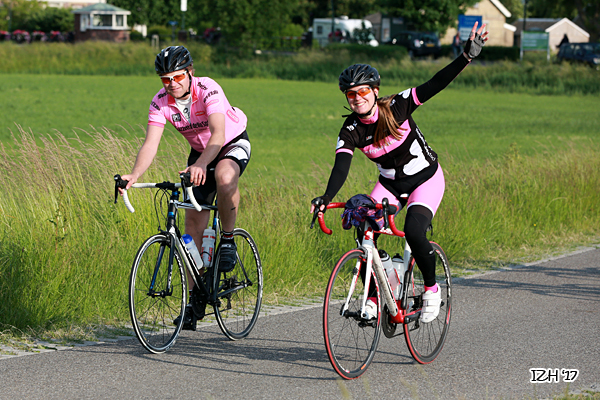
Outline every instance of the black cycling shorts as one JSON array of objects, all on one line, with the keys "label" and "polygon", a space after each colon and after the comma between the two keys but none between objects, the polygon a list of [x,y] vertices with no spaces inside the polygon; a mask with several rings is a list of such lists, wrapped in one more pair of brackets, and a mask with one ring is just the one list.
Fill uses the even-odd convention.
[{"label": "black cycling shorts", "polygon": [[[251,153],[251,147],[247,132],[245,131],[223,147],[216,158],[207,166],[207,173],[204,185],[193,187],[193,193],[198,203],[203,204],[212,204],[214,200],[217,191],[215,175],[215,169],[217,164],[224,159],[230,159],[234,161],[239,165],[241,177],[250,159]],[[195,163],[202,153],[192,148],[188,158],[187,165],[189,166]],[[189,201],[185,192],[184,193],[184,201]]]}]

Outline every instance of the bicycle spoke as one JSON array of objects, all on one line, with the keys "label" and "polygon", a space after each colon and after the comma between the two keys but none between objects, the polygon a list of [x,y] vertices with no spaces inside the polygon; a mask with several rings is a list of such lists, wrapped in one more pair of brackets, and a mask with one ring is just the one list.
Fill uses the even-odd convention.
[{"label": "bicycle spoke", "polygon": [[[151,237],[143,244],[137,254],[132,267],[130,282],[130,312],[134,330],[141,344],[150,352],[159,353],[166,351],[173,345],[180,331],[182,323],[175,325],[174,320],[183,313],[187,296],[185,274],[181,255],[175,249],[173,270],[169,275],[168,257],[161,257],[164,250],[170,248],[170,237],[160,234]],[[162,293],[155,296],[150,294],[149,288],[153,281],[156,293]],[[171,295],[166,295],[168,281],[171,281]]]},{"label": "bicycle spoke", "polygon": [[[360,259],[365,256],[361,250],[355,249],[345,254],[338,262],[333,271],[328,284],[323,308],[324,332],[325,343],[328,356],[333,367],[340,376],[346,379],[352,379],[356,378],[364,373],[374,357],[380,335],[380,325],[381,317],[380,312],[372,324],[361,319],[362,296],[364,292],[364,282],[355,274],[356,265],[361,266]],[[343,307],[348,301],[348,307],[346,312],[342,314]],[[356,283],[351,292],[353,279]]]},{"label": "bicycle spoke", "polygon": [[[256,245],[250,234],[239,228],[234,230],[234,238],[237,249],[237,262],[233,270],[227,273],[220,273],[217,295],[221,304],[215,305],[215,312],[219,326],[224,334],[233,341],[247,336],[253,328],[257,320],[262,302],[262,287],[263,283],[262,266]],[[218,254],[215,265],[219,265]]]},{"label": "bicycle spoke", "polygon": [[[440,246],[432,242],[436,256],[436,278],[441,292],[442,302],[439,315],[432,322],[424,323],[418,318],[409,321],[404,324],[404,330],[406,342],[413,358],[418,362],[424,364],[432,362],[439,354],[447,337],[451,312],[451,280],[449,266],[445,255]],[[413,269],[408,296],[421,296],[423,292],[423,287],[424,283],[417,265],[413,265]],[[416,304],[416,309],[421,307],[420,299],[415,300],[420,300]]]}]

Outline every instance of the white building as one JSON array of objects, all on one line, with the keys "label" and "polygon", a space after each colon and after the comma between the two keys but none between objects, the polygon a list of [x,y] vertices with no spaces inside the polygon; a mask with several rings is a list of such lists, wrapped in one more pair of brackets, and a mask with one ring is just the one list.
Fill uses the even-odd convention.
[{"label": "white building", "polygon": [[48,7],[63,8],[67,8],[80,9],[87,6],[100,3],[106,3],[106,0],[43,0],[43,2],[47,4]]},{"label": "white building", "polygon": [[524,23],[526,31],[534,31],[545,32],[549,34],[549,38],[550,50],[557,51],[560,44],[565,34],[571,43],[589,42],[589,33],[568,19],[567,18],[551,19],[527,18],[526,20],[520,19],[514,23],[515,29],[515,44],[519,45]]}]

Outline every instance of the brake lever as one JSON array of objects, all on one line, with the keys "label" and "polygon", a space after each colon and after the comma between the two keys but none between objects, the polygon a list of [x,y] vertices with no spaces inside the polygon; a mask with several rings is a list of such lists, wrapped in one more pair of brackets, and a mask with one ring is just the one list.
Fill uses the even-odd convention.
[{"label": "brake lever", "polygon": [[386,229],[389,228],[388,214],[388,210],[389,202],[387,198],[383,198],[382,202],[384,218],[384,225]]},{"label": "brake lever", "polygon": [[315,221],[317,220],[318,214],[320,211],[320,206],[323,205],[323,200],[319,198],[320,199],[316,200],[313,204],[315,207],[312,220],[310,227],[310,229],[313,229],[314,227]]},{"label": "brake lever", "polygon": [[190,172],[180,173],[180,178],[184,187],[189,187],[193,186],[192,182],[191,181],[191,176]]},{"label": "brake lever", "polygon": [[119,193],[119,188],[125,189],[129,181],[126,180],[122,180],[120,175],[116,174],[114,177],[115,183],[115,197],[114,204],[116,204],[118,199]]}]

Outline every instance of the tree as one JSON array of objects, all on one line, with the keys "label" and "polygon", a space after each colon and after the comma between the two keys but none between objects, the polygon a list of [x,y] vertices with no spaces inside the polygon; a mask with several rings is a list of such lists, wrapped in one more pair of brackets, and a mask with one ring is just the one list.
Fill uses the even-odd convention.
[{"label": "tree", "polygon": [[[133,26],[134,24],[147,25],[156,25],[167,26],[168,21],[181,21],[182,16],[181,11],[181,0],[111,0],[110,4],[127,10],[132,13],[128,18],[128,25]],[[188,3],[188,10],[190,8]]]},{"label": "tree", "polygon": [[41,31],[45,32],[56,31],[64,32],[73,31],[74,27],[74,15],[70,9],[61,8],[47,7],[47,8],[36,10],[29,15],[24,22],[24,28],[28,31]]},{"label": "tree", "polygon": [[26,19],[34,12],[42,9],[42,4],[35,0],[31,1],[25,0],[6,0],[2,2],[2,6],[0,9],[0,29],[5,30],[9,30],[26,29]]},{"label": "tree", "polygon": [[523,0],[501,0],[502,4],[510,11],[511,17],[507,18],[506,23],[512,23],[523,17],[523,13],[524,9],[523,4]]},{"label": "tree", "polygon": [[437,32],[442,35],[450,26],[455,26],[458,15],[464,13],[467,7],[475,4],[478,0],[379,0],[383,13],[398,17],[403,17],[407,28],[413,30]]},{"label": "tree", "polygon": [[600,0],[527,0],[527,12],[528,16],[540,18],[568,18],[580,25],[590,34],[590,41],[597,42],[600,37]]},{"label": "tree", "polygon": [[291,20],[291,14],[295,6],[294,2],[287,0],[204,0],[203,16],[215,27],[220,27],[224,37],[228,43],[232,45],[248,47],[268,45],[274,38],[280,36],[281,32],[286,28]]},{"label": "tree", "polygon": [[332,16],[332,9],[337,17],[344,15],[353,18],[362,19],[367,15],[378,11],[377,0],[297,0],[297,5],[294,14],[293,21],[307,27],[311,26],[313,18],[324,18]]}]

